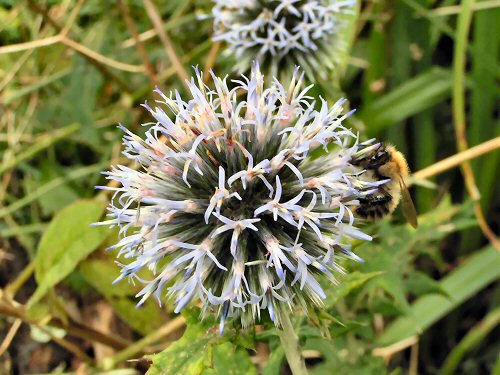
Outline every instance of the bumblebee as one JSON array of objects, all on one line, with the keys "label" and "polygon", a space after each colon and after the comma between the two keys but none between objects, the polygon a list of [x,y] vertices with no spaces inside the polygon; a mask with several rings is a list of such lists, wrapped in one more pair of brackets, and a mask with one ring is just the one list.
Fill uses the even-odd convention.
[{"label": "bumblebee", "polygon": [[386,183],[378,187],[377,192],[358,198],[359,204],[356,209],[356,214],[362,218],[375,219],[383,217],[392,213],[401,201],[403,212],[409,223],[415,228],[418,226],[416,211],[407,188],[405,184],[405,180],[409,173],[408,164],[402,153],[396,150],[394,146],[381,143],[368,147],[360,152],[351,160],[351,164],[362,168],[364,171],[362,175],[374,181],[391,180]]}]

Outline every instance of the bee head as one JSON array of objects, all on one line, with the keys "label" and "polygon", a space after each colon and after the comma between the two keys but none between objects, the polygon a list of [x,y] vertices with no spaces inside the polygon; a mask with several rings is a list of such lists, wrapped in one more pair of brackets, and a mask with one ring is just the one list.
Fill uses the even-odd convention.
[{"label": "bee head", "polygon": [[370,163],[373,169],[374,168],[378,167],[388,162],[391,158],[390,154],[384,146],[382,146],[378,148],[378,149],[372,156],[370,159]]}]

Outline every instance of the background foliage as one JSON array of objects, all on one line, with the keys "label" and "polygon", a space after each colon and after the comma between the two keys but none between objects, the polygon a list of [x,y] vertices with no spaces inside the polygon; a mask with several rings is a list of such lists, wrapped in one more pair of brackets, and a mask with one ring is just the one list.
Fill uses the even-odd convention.
[{"label": "background foliage", "polygon": [[[275,330],[266,318],[255,330],[242,332],[230,322],[223,337],[217,335],[215,321],[200,321],[196,306],[180,317],[172,314],[170,306],[159,307],[153,300],[135,310],[137,287],[124,282],[111,286],[118,273],[113,254],[103,250],[116,241],[117,232],[89,226],[103,215],[107,196],[95,193],[94,186],[105,182],[99,172],[120,161],[121,132],[115,127],[118,122],[140,133],[139,123],[149,121],[138,105],[152,98],[151,88],[184,90],[179,67],[166,49],[164,35],[171,41],[174,53],[189,74],[193,65],[225,75],[234,63],[223,51],[224,46],[211,43],[211,20],[197,17],[210,12],[210,0],[176,0],[150,1],[0,0],[0,149],[2,153],[0,201],[0,373],[64,372],[134,374],[150,367],[149,373],[216,374],[279,374],[288,372]],[[420,228],[413,230],[397,215],[390,221],[385,220],[367,229],[376,239],[355,249],[366,263],[344,265],[350,272],[339,276],[339,285],[329,286],[326,309],[314,312],[310,319],[297,315],[295,322],[311,374],[500,374],[499,339],[500,306],[500,255],[478,227],[477,189],[482,212],[493,231],[499,231],[499,158],[498,143],[500,5],[497,0],[473,1],[364,0],[352,25],[354,37],[345,72],[326,82],[317,82],[313,92],[333,101],[345,95],[357,111],[350,124],[366,134],[392,142],[407,155],[412,170],[418,171],[469,147],[493,139],[497,143],[472,162],[472,169],[425,170],[415,176],[413,193],[420,216]],[[155,15],[161,15],[161,28],[153,22]],[[133,38],[136,29],[141,43]]]}]

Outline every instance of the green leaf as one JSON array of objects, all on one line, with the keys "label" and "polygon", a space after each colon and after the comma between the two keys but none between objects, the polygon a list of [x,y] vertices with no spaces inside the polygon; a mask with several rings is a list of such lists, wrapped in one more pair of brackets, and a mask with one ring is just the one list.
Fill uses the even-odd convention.
[{"label": "green leaf", "polygon": [[387,371],[381,358],[374,357],[366,353],[362,347],[362,342],[353,340],[353,350],[349,351],[347,343],[343,337],[336,340],[327,340],[319,338],[308,339],[305,345],[304,349],[319,352],[321,360],[315,365],[308,368],[309,375],[349,375],[353,374],[360,375],[371,375],[375,374],[380,375],[387,374]]},{"label": "green leaf", "polygon": [[184,336],[172,344],[164,352],[148,357],[152,359],[152,366],[146,374],[150,375],[159,374],[165,375],[172,374],[180,374],[193,375],[202,374],[216,375],[220,374],[249,375],[257,374],[257,370],[251,362],[250,357],[247,351],[251,340],[253,343],[253,335],[247,335],[237,330],[234,334],[226,334],[222,337],[218,335],[216,325],[213,319],[208,318],[204,320],[200,320],[200,309],[196,308],[183,310],[183,314],[186,318],[187,326]]},{"label": "green leaf", "polygon": [[242,348],[251,350],[255,349],[255,342],[256,336],[255,327],[252,329],[242,329],[239,321],[240,320],[236,319],[232,321],[236,327],[235,337],[232,341],[233,343]]},{"label": "green leaf", "polygon": [[79,268],[87,282],[101,294],[107,297],[126,297],[134,295],[140,291],[140,286],[125,282],[119,283],[113,285],[113,281],[120,276],[120,267],[116,265],[111,257],[104,255],[106,258],[96,258],[94,257],[87,259],[80,264]]},{"label": "green leaf", "polygon": [[[338,324],[332,325],[329,330],[330,330],[330,335],[325,337],[330,337],[334,339],[340,337],[346,336],[346,334],[352,332],[356,334],[364,337],[371,336],[371,330],[369,335],[366,334],[367,330],[369,330],[372,323],[373,322],[360,320],[355,321],[353,320],[348,320],[342,317],[342,325]],[[364,319],[360,315],[357,319]]]},{"label": "green leaf", "polygon": [[[94,257],[84,260],[79,266],[79,270],[87,282],[109,301],[120,318],[136,331],[145,335],[160,327],[165,321],[166,314],[159,306],[156,300],[148,300],[141,307],[136,307],[138,300],[134,297],[141,289],[141,285],[133,285],[125,281],[115,284],[112,283],[120,274],[120,268],[115,263],[113,258],[107,254],[97,254],[102,257]],[[112,235],[110,237],[114,239],[117,237]],[[109,237],[106,242],[110,241]]]},{"label": "green leaf", "polygon": [[35,292],[29,301],[28,308],[33,306],[37,302],[54,286],[74,270],[80,261],[84,259],[102,243],[108,233],[106,229],[101,227],[93,227],[89,224],[98,221],[104,210],[104,204],[91,200],[80,200],[67,207],[55,216],[41,240],[39,246],[35,260],[35,276],[38,286]]},{"label": "green leaf", "polygon": [[410,306],[406,298],[405,289],[401,282],[401,275],[395,272],[389,272],[382,277],[378,281],[379,286],[383,288],[386,292],[392,296],[394,301],[394,306],[402,312],[407,314],[410,313],[409,306]]},{"label": "green leaf", "polygon": [[354,272],[349,274],[341,280],[340,284],[333,287],[327,289],[327,297],[325,301],[326,310],[331,308],[335,306],[339,300],[345,297],[353,291],[363,286],[367,282],[375,277],[383,274],[383,272],[376,272],[366,273]]},{"label": "green leaf", "polygon": [[160,374],[164,375],[175,374],[191,375],[202,374],[204,370],[213,366],[214,346],[222,343],[226,340],[218,336],[213,328],[214,324],[213,320],[200,320],[199,309],[185,309],[183,313],[187,321],[187,327],[183,337],[171,344],[167,349],[160,353],[150,356],[152,360],[152,367],[148,370],[147,375],[153,375]]},{"label": "green leaf", "polygon": [[433,68],[425,72],[399,86],[386,95],[375,100],[361,110],[358,116],[365,124],[369,135],[373,135],[390,126],[431,107],[450,96],[452,84],[452,76],[450,71],[442,69]]},{"label": "green leaf", "polygon": [[[71,182],[60,186],[47,193],[39,198],[39,202],[43,213],[46,217],[55,214],[68,205],[78,199],[78,192],[71,186]],[[29,181],[32,185],[30,191],[34,191],[36,187],[41,186],[57,178],[66,176],[68,171],[53,163],[52,161],[46,159],[42,161],[40,168],[41,175],[39,179],[35,180]]]},{"label": "green leaf", "polygon": [[[99,135],[99,128],[94,126],[95,106],[97,95],[97,91],[102,84],[102,80],[94,68],[90,66],[81,58],[75,58],[74,71],[76,72],[69,77],[64,93],[67,100],[61,106],[64,116],[70,120],[81,124],[81,140],[90,146],[95,147],[101,144],[103,140]],[[99,29],[103,30],[102,25],[96,25],[96,30],[92,30],[92,34],[103,36],[104,32],[99,33]],[[98,42],[93,44],[99,45]]]},{"label": "green leaf", "polygon": [[415,335],[419,335],[444,316],[475,294],[500,277],[500,255],[494,247],[489,246],[474,254],[463,264],[456,269],[439,283],[441,288],[451,297],[449,298],[439,295],[428,295],[420,298],[413,303],[410,308],[411,314],[396,319],[384,332],[377,340],[377,344],[384,346],[389,345]]},{"label": "green leaf", "polygon": [[441,294],[447,298],[446,292],[442,289],[441,284],[426,274],[418,271],[414,271],[409,274],[407,279],[405,282],[407,290],[416,296],[422,296],[422,295],[435,293],[436,294]]},{"label": "green leaf", "polygon": [[252,375],[257,374],[257,369],[251,362],[249,354],[245,349],[237,347],[228,342],[226,342],[214,348],[213,355],[213,368],[206,369],[203,373],[205,375]]}]

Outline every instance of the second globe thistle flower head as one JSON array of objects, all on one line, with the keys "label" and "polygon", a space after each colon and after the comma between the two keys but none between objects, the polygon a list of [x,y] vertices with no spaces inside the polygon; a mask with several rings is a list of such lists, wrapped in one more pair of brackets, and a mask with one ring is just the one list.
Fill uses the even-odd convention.
[{"label": "second globe thistle flower head", "polygon": [[[228,89],[228,81],[212,74],[214,88],[207,87],[199,73],[189,84],[191,98],[184,100],[177,91],[168,96],[156,89],[159,99],[154,106],[144,105],[156,121],[148,123],[145,138],[141,138],[124,128],[124,155],[137,162],[138,170],[120,166],[104,174],[120,183],[120,187],[102,187],[115,192],[109,208],[110,219],[100,224],[119,226],[122,238],[113,248],[119,248],[119,257],[125,258],[118,280],[129,278],[145,285],[139,294],[140,304],[153,295],[160,301],[165,295],[172,299],[177,313],[196,298],[202,302],[204,314],[214,313],[221,318],[221,327],[226,317],[240,316],[243,327],[253,324],[265,309],[276,324],[298,303],[306,313],[311,305],[320,305],[326,296],[319,279],[334,281],[332,272],[339,269],[338,256],[359,260],[350,250],[351,239],[366,240],[372,239],[356,227],[351,207],[357,204],[358,197],[375,192],[379,183],[362,182],[359,171],[349,161],[363,149],[353,133],[341,124],[349,113],[343,115],[342,100],[331,106],[322,98],[317,110],[306,89],[301,89],[302,76],[297,69],[288,88],[276,80],[267,88],[258,65],[254,64],[250,76],[231,81],[234,88]],[[314,160],[307,155],[319,147],[329,148],[329,152]],[[149,269],[153,276],[146,280],[137,275],[143,269]]]},{"label": "second globe thistle flower head", "polygon": [[236,56],[236,68],[240,73],[248,70],[253,60],[257,59],[270,76],[278,76],[278,72],[287,72],[296,65],[300,65],[306,72],[310,79],[317,78],[326,79],[328,70],[335,68],[347,48],[345,38],[340,37],[344,32],[344,18],[346,14],[352,14],[356,0],[214,0],[215,4],[212,11],[214,20],[214,41],[225,41],[229,52]]}]

